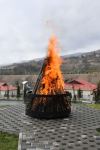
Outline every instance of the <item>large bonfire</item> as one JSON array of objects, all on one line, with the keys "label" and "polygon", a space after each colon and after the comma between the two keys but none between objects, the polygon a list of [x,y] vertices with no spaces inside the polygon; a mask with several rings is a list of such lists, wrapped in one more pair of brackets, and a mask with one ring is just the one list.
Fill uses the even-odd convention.
[{"label": "large bonfire", "polygon": [[63,95],[64,91],[64,83],[62,73],[60,67],[62,62],[61,58],[58,53],[57,43],[57,39],[53,36],[52,36],[49,42],[48,49],[47,58],[45,60],[45,67],[43,68],[43,72],[41,81],[40,82],[40,88],[38,89],[38,93],[41,94],[47,95],[50,94],[60,94],[62,93]]},{"label": "large bonfire", "polygon": [[51,37],[50,42],[49,40],[48,51],[47,56],[44,61],[40,72],[35,85],[34,90],[32,94],[28,94],[26,98],[27,99],[26,114],[33,117],[40,118],[50,119],[55,118],[60,118],[64,117],[69,116],[69,115],[71,111],[71,100],[68,96],[64,91],[64,83],[61,70],[60,69],[62,61],[58,53],[57,42],[56,38],[55,37]]}]

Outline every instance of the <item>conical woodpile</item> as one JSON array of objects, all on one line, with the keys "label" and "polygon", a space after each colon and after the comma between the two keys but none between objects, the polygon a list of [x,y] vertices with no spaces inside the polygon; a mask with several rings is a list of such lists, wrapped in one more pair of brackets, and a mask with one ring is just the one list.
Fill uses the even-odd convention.
[{"label": "conical woodpile", "polygon": [[64,91],[64,83],[63,78],[60,67],[62,61],[59,55],[58,56],[58,51],[56,43],[56,38],[54,37],[52,37],[49,42],[48,49],[48,51],[46,59],[45,59],[43,64],[39,75],[35,86],[32,94],[27,94],[26,99],[27,99],[27,103],[26,114],[33,116],[31,117],[44,118],[49,118],[47,119],[54,118],[58,118],[65,117],[69,115],[71,111],[71,99]]}]

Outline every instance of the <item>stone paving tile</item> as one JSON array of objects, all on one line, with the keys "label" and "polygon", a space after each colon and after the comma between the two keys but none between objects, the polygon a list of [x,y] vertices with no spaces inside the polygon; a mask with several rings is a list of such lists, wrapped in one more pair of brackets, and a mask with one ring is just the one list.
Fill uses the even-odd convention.
[{"label": "stone paving tile", "polygon": [[100,110],[96,110],[91,108],[85,107],[87,106],[74,104],[72,106],[72,112],[69,118],[52,120],[42,120],[34,119],[25,115],[24,114],[25,107],[24,104],[18,104],[15,106],[12,105],[6,108],[0,109],[0,130],[4,131],[13,132],[18,134],[20,132],[21,136],[20,137],[20,144],[18,149],[21,150],[100,150],[100,135],[97,134],[96,129],[98,127],[100,127]]},{"label": "stone paving tile", "polygon": [[28,117],[28,123],[26,118],[24,121],[24,132],[22,133],[22,137],[21,141],[22,146],[21,149],[24,150],[24,149],[29,150],[100,150],[100,136],[97,136],[96,129],[98,127],[100,127],[100,110],[96,110],[91,108],[89,108],[83,105],[79,105],[75,104],[72,107],[72,112],[69,118],[53,120],[41,120],[35,119]]},{"label": "stone paving tile", "polygon": [[19,104],[15,105],[12,105],[5,107],[2,108],[1,106],[0,111],[0,131],[7,131],[7,132],[19,134],[19,132],[23,130],[23,116],[25,108],[24,104],[19,105]]}]

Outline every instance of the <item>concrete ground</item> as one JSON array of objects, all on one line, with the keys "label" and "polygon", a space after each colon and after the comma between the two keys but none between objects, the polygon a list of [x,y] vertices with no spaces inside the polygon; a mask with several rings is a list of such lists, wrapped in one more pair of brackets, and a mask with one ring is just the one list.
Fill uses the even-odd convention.
[{"label": "concrete ground", "polygon": [[96,128],[100,128],[100,110],[97,110],[93,109],[81,104],[82,105],[76,104],[72,104],[72,112],[69,118],[52,120],[42,120],[34,119],[25,115],[24,112],[25,108],[24,104],[21,102],[19,103],[7,105],[5,103],[5,107],[1,107],[1,104],[0,107],[0,130],[9,132],[19,134],[19,143],[18,150],[100,150],[100,133],[97,133]]}]

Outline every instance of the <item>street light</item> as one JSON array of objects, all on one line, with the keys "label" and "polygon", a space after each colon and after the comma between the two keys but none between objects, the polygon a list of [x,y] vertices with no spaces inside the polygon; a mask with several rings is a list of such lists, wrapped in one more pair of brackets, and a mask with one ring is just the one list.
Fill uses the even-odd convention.
[{"label": "street light", "polygon": [[24,81],[22,82],[23,86],[23,99],[25,97],[26,93],[26,88],[25,87],[28,82],[29,81]]}]

